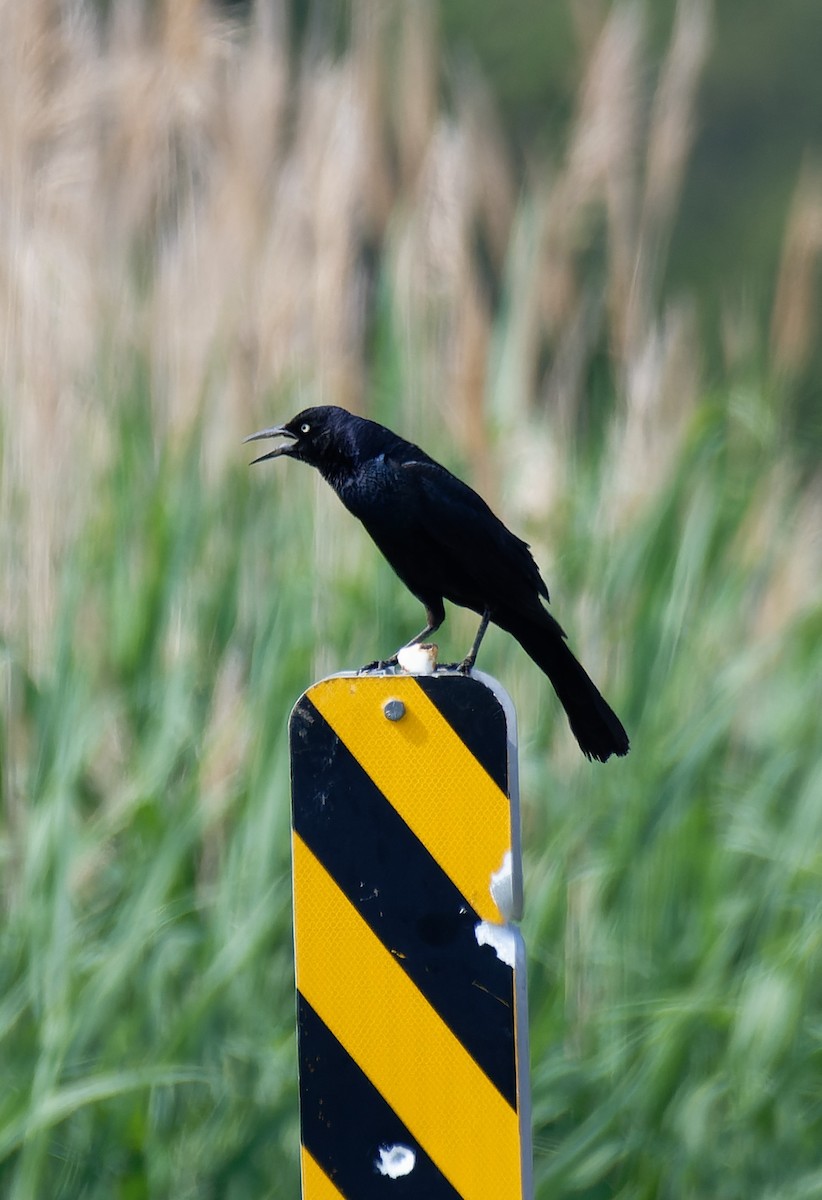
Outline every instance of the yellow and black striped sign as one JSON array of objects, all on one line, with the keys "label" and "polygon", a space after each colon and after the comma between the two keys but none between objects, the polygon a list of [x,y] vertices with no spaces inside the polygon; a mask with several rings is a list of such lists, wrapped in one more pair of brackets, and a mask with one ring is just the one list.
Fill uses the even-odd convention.
[{"label": "yellow and black striped sign", "polygon": [[520,883],[518,811],[508,783],[515,773],[511,701],[478,678],[447,674],[423,677],[382,675],[336,676],[315,685],[297,702],[291,722],[295,958],[297,979],[303,1200],[360,1200],[399,1195],[427,1200],[520,1200],[530,1194],[530,1141],[527,1078],[524,953],[521,938],[505,918],[519,915]]}]

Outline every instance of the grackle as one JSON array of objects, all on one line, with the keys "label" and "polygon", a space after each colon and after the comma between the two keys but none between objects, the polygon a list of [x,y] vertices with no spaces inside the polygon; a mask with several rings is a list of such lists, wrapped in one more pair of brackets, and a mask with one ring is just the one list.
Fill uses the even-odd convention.
[{"label": "grackle", "polygon": [[489,621],[510,633],[550,679],[585,756],[601,761],[628,753],[629,741],[624,728],[566,644],[564,631],[542,604],[550,598],[527,544],[508,530],[476,492],[417,447],[381,425],[332,406],[307,408],[287,423],[251,435],[246,441],[283,437],[283,443],[253,462],[286,456],[316,467],[352,514],[358,518],[401,580],[426,608],[427,625],[408,645],[421,642],[441,626],[445,618],[444,599],[472,610],[482,619],[470,652],[458,668],[465,673],[471,670]]}]

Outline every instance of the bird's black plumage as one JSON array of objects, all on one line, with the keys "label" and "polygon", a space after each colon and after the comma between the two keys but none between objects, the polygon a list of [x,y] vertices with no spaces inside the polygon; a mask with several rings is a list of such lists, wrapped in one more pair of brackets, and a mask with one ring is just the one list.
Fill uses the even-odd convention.
[{"label": "bird's black plumage", "polygon": [[416,446],[380,425],[336,407],[326,406],[306,409],[284,425],[263,430],[246,441],[279,437],[286,440],[254,462],[286,455],[316,467],[350,511],[361,522],[401,580],[426,608],[427,626],[411,642],[421,641],[440,627],[445,618],[444,599],[470,609],[483,617],[478,636],[462,667],[471,668],[488,620],[511,633],[549,678],[567,714],[572,729],[586,757],[602,760],[628,753],[629,741],[622,725],[567,646],[563,630],[542,604],[549,594],[526,543],[509,531],[477,493]]}]

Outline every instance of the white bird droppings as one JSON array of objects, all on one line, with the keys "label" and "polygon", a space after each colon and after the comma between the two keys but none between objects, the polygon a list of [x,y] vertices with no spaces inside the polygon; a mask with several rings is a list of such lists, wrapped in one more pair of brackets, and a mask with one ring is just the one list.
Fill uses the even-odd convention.
[{"label": "white bird droppings", "polygon": [[505,925],[498,925],[485,921],[479,921],[475,927],[475,934],[478,945],[488,945],[494,950],[500,960],[512,968],[515,966],[516,950],[516,939],[513,930]]},{"label": "white bird droppings", "polygon": [[410,1174],[414,1168],[416,1160],[415,1152],[410,1147],[400,1144],[389,1146],[379,1146],[379,1158],[374,1165],[379,1173],[392,1179],[396,1179]]},{"label": "white bird droppings", "polygon": [[438,646],[432,643],[424,644],[415,644],[403,647],[397,653],[397,660],[400,667],[409,674],[422,675],[433,675],[437,668]]},{"label": "white bird droppings", "polygon": [[513,914],[513,867],[511,850],[507,850],[504,855],[502,863],[498,871],[492,872],[490,886],[491,896],[505,920],[510,920]]}]

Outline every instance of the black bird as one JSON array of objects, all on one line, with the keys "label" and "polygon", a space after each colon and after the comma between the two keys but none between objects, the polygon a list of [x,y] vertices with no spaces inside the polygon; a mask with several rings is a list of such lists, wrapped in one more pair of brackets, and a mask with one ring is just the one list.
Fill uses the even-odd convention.
[{"label": "black bird", "polygon": [[253,462],[287,456],[316,467],[348,509],[360,521],[401,580],[426,608],[427,625],[408,645],[423,641],[445,621],[444,599],[480,614],[481,622],[471,650],[458,669],[470,671],[489,621],[510,632],[550,679],[585,756],[601,761],[628,753],[629,740],[622,725],[566,644],[564,631],[541,603],[550,597],[527,544],[509,531],[476,492],[414,445],[379,424],[330,405],[306,409],[287,423],[255,433],[245,441],[282,437],[285,442]]}]

